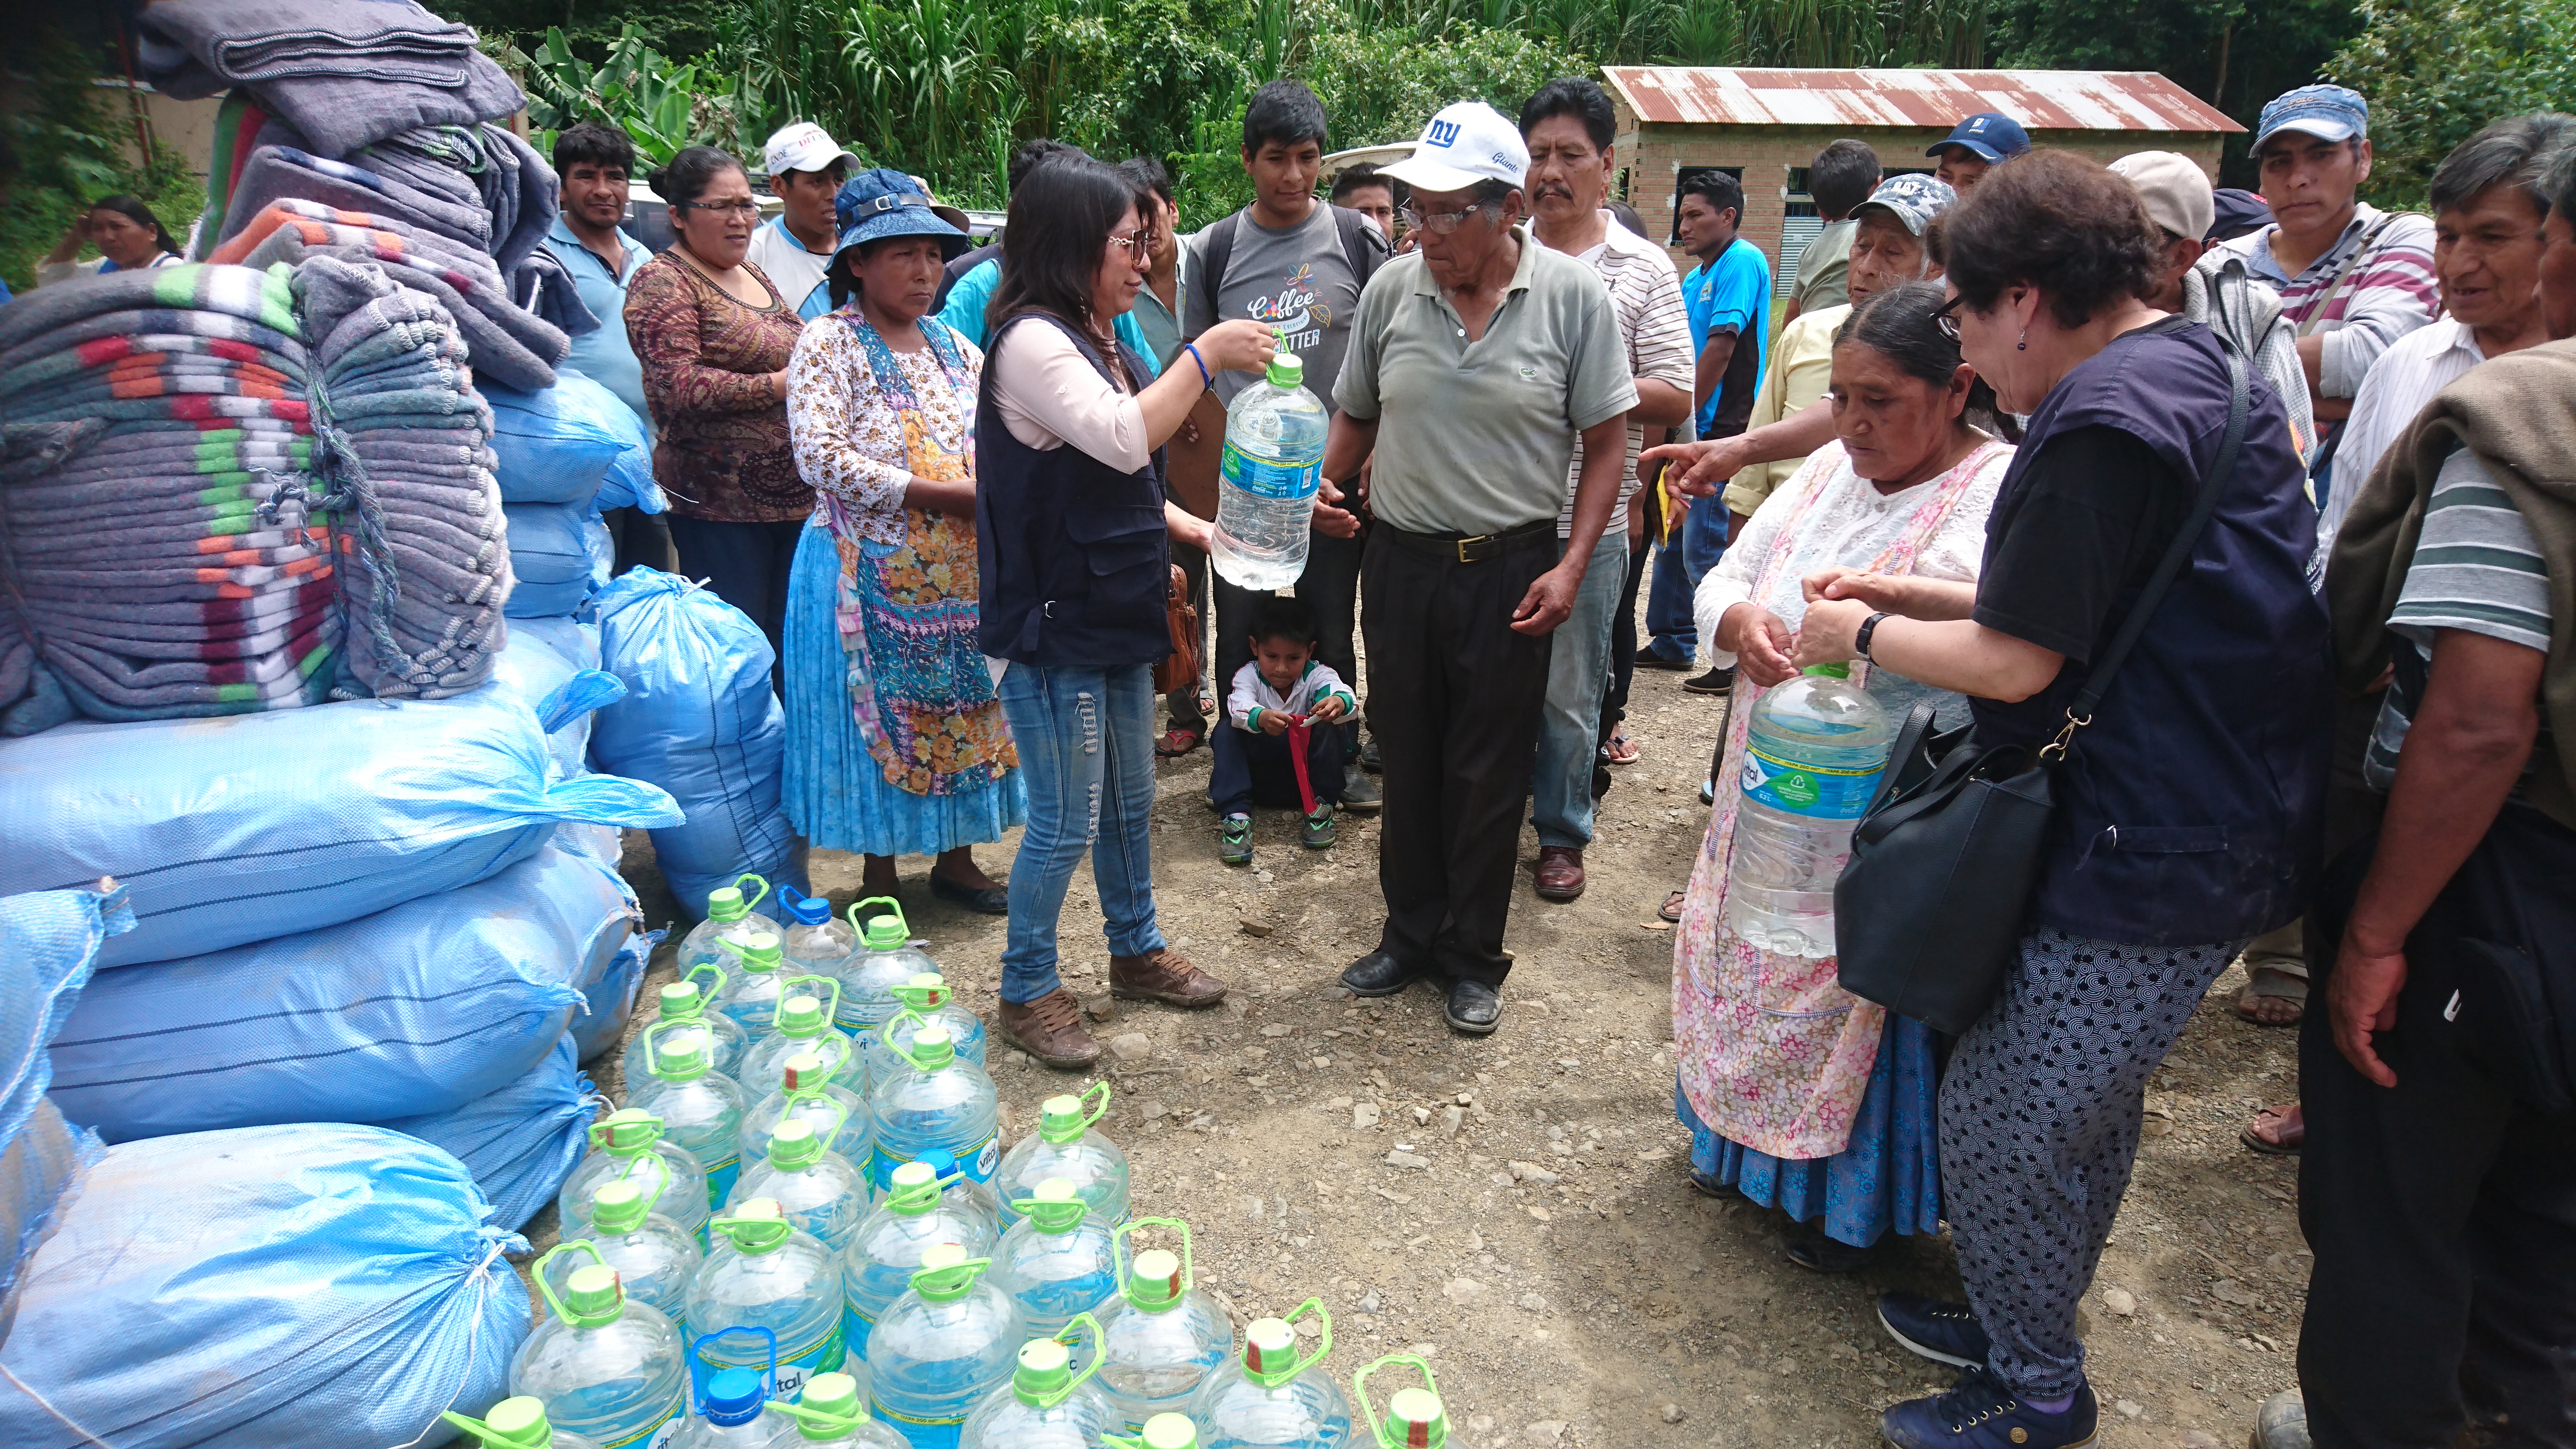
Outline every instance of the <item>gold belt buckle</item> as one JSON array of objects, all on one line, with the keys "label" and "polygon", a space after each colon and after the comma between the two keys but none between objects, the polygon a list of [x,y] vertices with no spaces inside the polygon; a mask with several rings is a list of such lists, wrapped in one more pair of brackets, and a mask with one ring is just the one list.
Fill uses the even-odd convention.
[{"label": "gold belt buckle", "polygon": [[1467,556],[1470,546],[1491,542],[1491,535],[1478,535],[1456,540],[1457,561],[1464,565],[1478,561]]}]

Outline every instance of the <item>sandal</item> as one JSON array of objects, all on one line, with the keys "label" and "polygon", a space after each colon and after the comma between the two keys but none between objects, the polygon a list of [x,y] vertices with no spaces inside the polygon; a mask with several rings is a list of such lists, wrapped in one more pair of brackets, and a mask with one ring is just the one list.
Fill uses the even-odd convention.
[{"label": "sandal", "polygon": [[1176,726],[1166,730],[1156,744],[1155,752],[1158,757],[1173,758],[1184,756],[1198,748],[1204,739],[1203,731]]},{"label": "sandal", "polygon": [[[2309,991],[2309,981],[2272,966],[2250,966],[2248,983],[2235,1002],[2235,1012],[2242,1018],[2259,1026],[2272,1027],[2294,1026],[2302,1019]],[[2275,1005],[2267,1015],[2264,1003],[2289,1003],[2286,1015]]]},{"label": "sandal", "polygon": [[2240,1132],[2240,1141],[2250,1149],[2265,1155],[2300,1155],[2304,1142],[2304,1119],[2300,1104],[2293,1103],[2284,1106],[2266,1107],[2259,1111],[2252,1125]]},{"label": "sandal", "polygon": [[1666,922],[1677,924],[1681,921],[1687,893],[1683,890],[1675,890],[1668,895],[1658,912],[1659,917]]},{"label": "sandal", "polygon": [[1641,757],[1641,751],[1634,741],[1625,734],[1624,729],[1614,730],[1609,740],[1602,748],[1601,754],[1606,763],[1616,766],[1635,764]]}]

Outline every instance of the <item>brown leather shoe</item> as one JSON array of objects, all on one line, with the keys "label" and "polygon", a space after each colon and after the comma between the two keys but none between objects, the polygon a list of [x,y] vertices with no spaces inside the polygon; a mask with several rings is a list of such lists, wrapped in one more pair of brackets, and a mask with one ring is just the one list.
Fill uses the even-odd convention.
[{"label": "brown leather shoe", "polygon": [[1573,847],[1541,846],[1536,875],[1536,889],[1539,896],[1550,901],[1569,902],[1579,898],[1584,891],[1586,882],[1581,850]]},{"label": "brown leather shoe", "polygon": [[997,1030],[1003,1040],[1051,1068],[1069,1070],[1088,1068],[1100,1058],[1103,1049],[1082,1025],[1080,1003],[1070,991],[1060,987],[1056,991],[1024,1005],[1001,1000],[997,1016]]},{"label": "brown leather shoe", "polygon": [[1113,996],[1126,999],[1157,1001],[1187,1009],[1201,1009],[1219,1004],[1229,989],[1170,948],[1161,948],[1146,956],[1111,955],[1110,989]]}]

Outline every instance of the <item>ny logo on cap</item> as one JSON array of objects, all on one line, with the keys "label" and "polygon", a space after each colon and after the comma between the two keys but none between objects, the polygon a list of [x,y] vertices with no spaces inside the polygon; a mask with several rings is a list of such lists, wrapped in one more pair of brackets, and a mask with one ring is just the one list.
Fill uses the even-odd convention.
[{"label": "ny logo on cap", "polygon": [[1444,120],[1435,120],[1430,123],[1427,134],[1428,144],[1445,149],[1452,146],[1459,136],[1461,128],[1457,122]]}]

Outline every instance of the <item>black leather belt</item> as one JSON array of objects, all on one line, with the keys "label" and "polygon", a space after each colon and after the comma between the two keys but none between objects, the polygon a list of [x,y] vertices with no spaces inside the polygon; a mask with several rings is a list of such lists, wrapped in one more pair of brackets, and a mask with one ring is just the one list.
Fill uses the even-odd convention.
[{"label": "black leather belt", "polygon": [[1395,542],[1415,552],[1446,558],[1462,564],[1479,563],[1556,541],[1555,519],[1544,519],[1495,533],[1474,535],[1411,532],[1380,523],[1377,529]]}]

